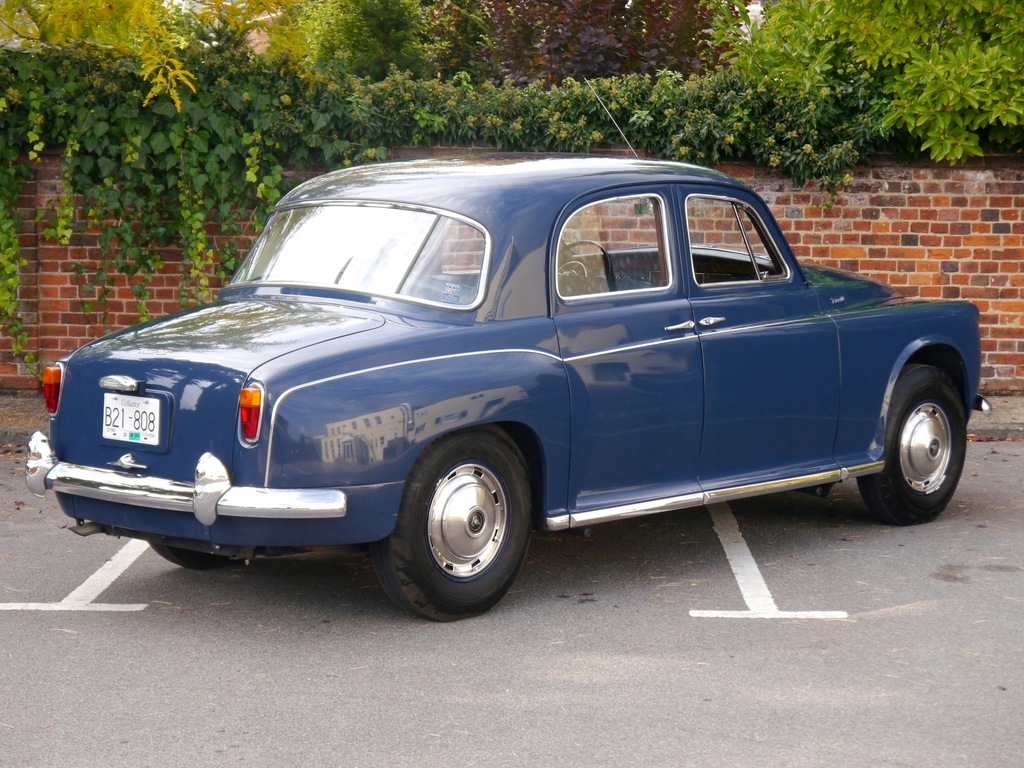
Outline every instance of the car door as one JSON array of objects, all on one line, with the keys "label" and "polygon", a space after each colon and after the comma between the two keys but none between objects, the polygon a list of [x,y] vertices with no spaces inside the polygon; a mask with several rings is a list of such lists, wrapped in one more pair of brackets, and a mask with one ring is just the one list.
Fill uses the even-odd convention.
[{"label": "car door", "polygon": [[675,254],[677,239],[670,228],[668,188],[632,188],[582,200],[561,215],[553,246],[553,302],[558,341],[571,384],[571,451],[568,507],[576,524],[634,513],[623,506],[698,493],[697,470],[703,402],[701,358],[689,302],[683,295]]},{"label": "car door", "polygon": [[816,293],[806,285],[774,224],[753,198],[744,198],[737,190],[736,197],[713,194],[682,194],[686,226],[685,267],[703,362],[704,386],[704,427],[699,463],[700,483],[707,492],[835,470],[834,445],[839,405],[839,361],[837,332],[831,319],[821,310]]}]

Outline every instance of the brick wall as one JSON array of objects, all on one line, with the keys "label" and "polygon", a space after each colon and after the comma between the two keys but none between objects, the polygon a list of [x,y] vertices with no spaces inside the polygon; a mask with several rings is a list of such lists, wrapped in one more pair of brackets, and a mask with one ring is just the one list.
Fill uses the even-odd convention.
[{"label": "brick wall", "polygon": [[829,207],[825,197],[810,187],[796,189],[786,180],[761,168],[728,164],[720,169],[743,180],[765,198],[801,261],[851,270],[888,283],[908,297],[971,300],[981,312],[983,390],[987,393],[1024,393],[1024,157],[992,157],[955,168],[924,163],[906,165],[878,156],[871,167],[857,169],[854,180]]},{"label": "brick wall", "polygon": [[[722,170],[741,179],[766,198],[799,258],[807,262],[840,267],[885,281],[907,296],[970,300],[980,308],[982,320],[983,388],[986,393],[1024,393],[1024,157],[990,157],[956,168],[927,164],[905,165],[879,156],[870,167],[858,169],[854,180],[832,204],[810,185],[801,189],[768,170],[740,164],[724,165]],[[21,297],[30,350],[45,364],[107,330],[122,327],[136,320],[135,303],[123,277],[117,279],[118,290],[109,302],[106,325],[97,312],[83,313],[81,287],[87,280],[74,265],[81,262],[86,276],[98,261],[95,232],[79,234],[68,248],[44,239],[37,215],[60,191],[59,158],[49,157],[34,167],[35,175],[19,201],[23,255],[28,263],[22,271]],[[157,316],[179,309],[177,289],[180,264],[176,253],[166,253],[166,270],[151,283],[150,313]],[[0,339],[0,391],[34,391],[38,384],[11,352],[7,337]]]}]

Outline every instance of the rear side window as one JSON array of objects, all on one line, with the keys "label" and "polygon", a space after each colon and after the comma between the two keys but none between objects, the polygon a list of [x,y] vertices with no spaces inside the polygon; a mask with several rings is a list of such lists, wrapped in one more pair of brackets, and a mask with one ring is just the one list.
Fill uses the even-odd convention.
[{"label": "rear side window", "polygon": [[590,204],[577,211],[568,219],[559,236],[556,257],[556,284],[558,293],[563,299],[617,292],[655,290],[669,285],[671,280],[664,233],[664,204],[660,198],[651,194],[614,198]]},{"label": "rear side window", "polygon": [[692,196],[687,199],[686,212],[690,259],[694,277],[698,285],[710,285],[722,283],[753,282],[787,277],[785,265],[765,231],[762,223],[748,206],[738,201],[720,198]]}]

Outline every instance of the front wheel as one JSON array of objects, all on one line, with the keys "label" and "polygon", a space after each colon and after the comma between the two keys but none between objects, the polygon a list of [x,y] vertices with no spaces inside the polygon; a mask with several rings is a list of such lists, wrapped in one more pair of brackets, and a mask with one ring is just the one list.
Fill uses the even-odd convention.
[{"label": "front wheel", "polygon": [[406,484],[395,530],[390,537],[370,545],[371,560],[382,587],[395,603],[419,615],[442,622],[482,613],[492,607],[509,590],[525,559],[531,527],[530,492],[526,467],[521,452],[506,434],[494,429],[480,429],[444,438],[426,451],[415,464]]},{"label": "front wheel", "polygon": [[892,394],[885,450],[885,468],[882,473],[858,478],[860,492],[872,513],[883,522],[896,525],[911,525],[933,520],[945,509],[958,483],[964,464],[966,448],[966,418],[963,404],[952,382],[944,372],[931,366],[918,365],[906,368],[897,381]]}]

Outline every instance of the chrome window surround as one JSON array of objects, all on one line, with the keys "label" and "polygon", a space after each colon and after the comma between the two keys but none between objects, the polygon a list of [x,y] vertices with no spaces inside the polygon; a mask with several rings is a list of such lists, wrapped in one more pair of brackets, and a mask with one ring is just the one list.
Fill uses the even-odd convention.
[{"label": "chrome window surround", "polygon": [[468,217],[443,209],[420,205],[408,205],[376,200],[354,201],[316,201],[302,202],[273,210],[273,214],[284,211],[305,208],[340,207],[364,207],[387,208],[427,213],[452,219],[472,227],[480,232],[484,239],[484,250],[480,272],[480,283],[475,302],[465,305],[458,305],[432,301],[402,294],[388,293],[381,294],[362,292],[322,283],[307,283],[296,281],[275,281],[253,280],[235,283],[231,281],[230,285],[282,285],[299,287],[310,286],[321,288],[344,290],[426,306],[454,311],[470,311],[479,308],[486,296],[492,256],[492,239],[489,231],[480,223]]},{"label": "chrome window surround", "polygon": [[[686,226],[686,253],[691,277],[698,289],[717,290],[730,286],[778,282],[786,281],[792,276],[788,262],[784,259],[776,241],[770,236],[763,220],[747,202],[737,198],[708,194],[694,193],[686,196],[683,203]],[[783,268],[782,274],[769,277],[746,280],[734,280],[717,283],[703,283],[698,280],[692,255],[693,245],[690,235],[691,231],[689,203],[691,199],[702,199],[718,201],[740,206],[749,216],[765,246],[770,250],[770,254]],[[748,245],[748,254],[752,254],[745,229],[741,226],[740,231]]]},{"label": "chrome window surround", "polygon": [[[638,192],[637,194],[619,195],[589,202],[575,209],[565,220],[553,244],[554,256],[552,260],[553,282],[557,296],[567,304],[599,297],[665,292],[673,287],[675,277],[668,239],[668,210],[666,201],[661,194],[646,192]],[[565,296],[558,289],[558,258],[563,235],[568,224],[577,213],[595,205],[634,198],[646,198],[650,200],[657,200],[660,211],[660,240],[658,244],[659,252],[664,257],[663,261],[667,272],[667,280],[665,285],[646,288],[616,291],[605,291],[594,293]]]}]

